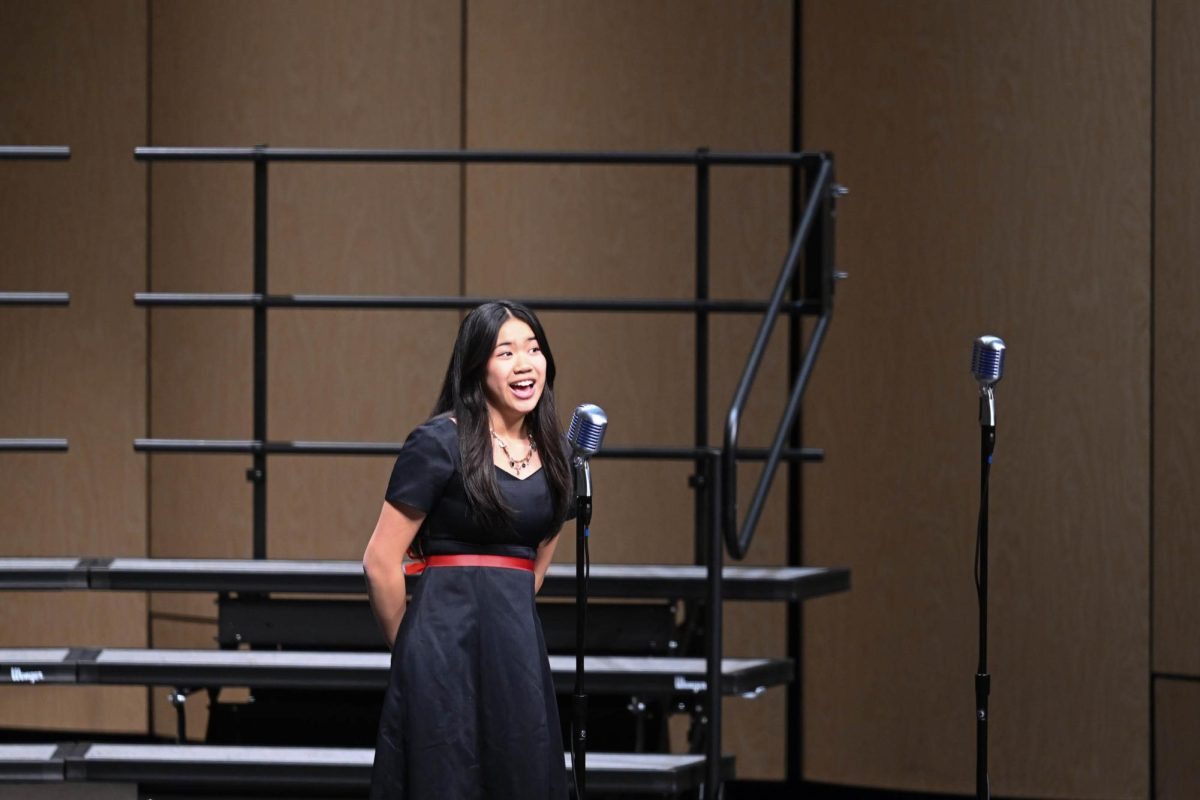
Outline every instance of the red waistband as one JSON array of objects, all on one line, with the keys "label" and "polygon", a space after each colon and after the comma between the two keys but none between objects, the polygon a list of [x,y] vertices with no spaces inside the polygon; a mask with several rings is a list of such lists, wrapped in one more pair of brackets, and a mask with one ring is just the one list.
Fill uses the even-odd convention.
[{"label": "red waistband", "polygon": [[532,559],[504,556],[477,554],[463,554],[461,555],[431,555],[422,560],[410,562],[404,565],[404,571],[406,575],[418,575],[428,567],[460,566],[495,567],[523,570],[533,572],[535,563]]}]

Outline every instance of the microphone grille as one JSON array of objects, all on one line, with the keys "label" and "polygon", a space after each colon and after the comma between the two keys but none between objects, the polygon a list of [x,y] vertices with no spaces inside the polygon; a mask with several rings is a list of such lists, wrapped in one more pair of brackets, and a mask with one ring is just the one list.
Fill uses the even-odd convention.
[{"label": "microphone grille", "polygon": [[568,433],[568,439],[575,452],[589,456],[597,452],[600,448],[607,424],[607,417],[601,408],[591,404],[584,404],[577,407],[573,415]]},{"label": "microphone grille", "polygon": [[977,338],[973,344],[971,370],[977,381],[982,385],[990,385],[999,381],[1002,376],[1006,346],[1003,340],[996,336],[986,335]]}]

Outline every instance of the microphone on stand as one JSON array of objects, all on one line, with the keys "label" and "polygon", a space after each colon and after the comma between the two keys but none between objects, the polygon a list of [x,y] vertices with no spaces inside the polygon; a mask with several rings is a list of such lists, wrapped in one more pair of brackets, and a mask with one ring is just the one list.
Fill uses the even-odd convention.
[{"label": "microphone on stand", "polygon": [[1002,378],[1006,344],[997,336],[986,335],[976,338],[973,345],[971,370],[979,386],[980,398],[981,454],[980,505],[977,533],[975,573],[979,610],[979,660],[975,680],[977,745],[976,758],[976,800],[988,800],[990,796],[990,781],[988,773],[987,746],[988,698],[990,694],[990,676],[987,671],[987,603],[988,581],[988,482],[995,444],[996,414],[994,387]]},{"label": "microphone on stand", "polygon": [[584,649],[586,625],[587,579],[590,569],[588,541],[592,507],[592,491],[590,469],[590,459],[600,448],[607,426],[607,416],[601,408],[592,404],[582,404],[575,409],[569,428],[567,437],[572,449],[572,460],[575,470],[576,515],[576,605],[577,609],[576,666],[571,744],[572,764],[576,800],[584,800],[586,791],[586,735],[587,697],[584,691]]},{"label": "microphone on stand", "polygon": [[984,335],[974,341],[972,355],[971,370],[980,388],[981,401],[980,410],[980,425],[994,427],[996,422],[995,403],[993,387],[1002,377],[1006,346],[1003,340],[996,336]]},{"label": "microphone on stand", "polygon": [[576,471],[576,497],[591,498],[590,459],[600,448],[608,423],[606,414],[601,408],[593,404],[581,404],[574,410],[567,437],[573,452],[573,461]]}]

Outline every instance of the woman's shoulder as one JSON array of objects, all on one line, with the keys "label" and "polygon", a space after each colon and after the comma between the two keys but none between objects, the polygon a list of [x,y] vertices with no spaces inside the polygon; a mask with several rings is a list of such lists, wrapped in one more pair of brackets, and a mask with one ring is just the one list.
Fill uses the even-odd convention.
[{"label": "woman's shoulder", "polygon": [[427,468],[436,470],[447,469],[452,471],[457,467],[458,457],[458,448],[456,424],[447,415],[438,415],[425,421],[412,430],[405,441],[397,462],[404,464],[409,468]]},{"label": "woman's shoulder", "polygon": [[440,442],[457,445],[457,426],[450,413],[443,413],[430,418],[413,430],[411,436],[419,436],[423,438],[433,438]]}]

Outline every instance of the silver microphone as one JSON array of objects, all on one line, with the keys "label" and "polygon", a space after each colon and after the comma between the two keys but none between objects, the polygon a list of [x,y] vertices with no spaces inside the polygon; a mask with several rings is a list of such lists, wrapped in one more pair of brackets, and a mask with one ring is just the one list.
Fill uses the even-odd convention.
[{"label": "silver microphone", "polygon": [[575,410],[569,428],[568,439],[576,458],[586,459],[595,454],[599,449],[605,433],[608,421],[605,412],[598,406],[591,404],[581,404]]},{"label": "silver microphone", "polygon": [[1004,341],[998,337],[990,335],[983,335],[974,340],[972,353],[971,370],[980,388],[980,426],[996,427],[996,416],[994,387],[1002,378],[1006,347]]},{"label": "silver microphone", "polygon": [[577,496],[591,498],[591,488],[589,458],[599,450],[607,427],[607,416],[601,408],[593,404],[580,404],[575,410],[569,428],[567,437],[573,452],[573,461],[576,471],[576,488]]}]

